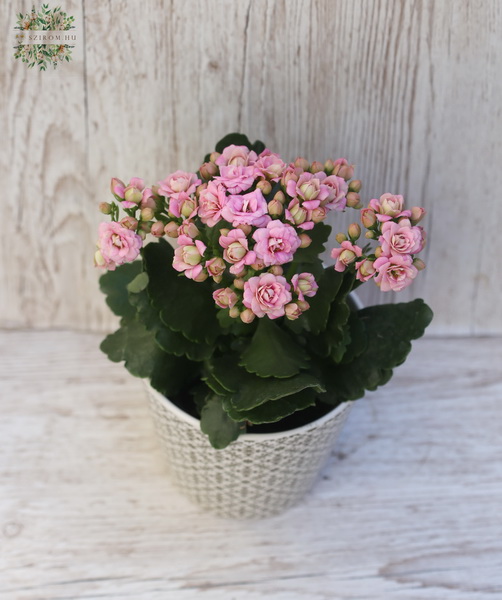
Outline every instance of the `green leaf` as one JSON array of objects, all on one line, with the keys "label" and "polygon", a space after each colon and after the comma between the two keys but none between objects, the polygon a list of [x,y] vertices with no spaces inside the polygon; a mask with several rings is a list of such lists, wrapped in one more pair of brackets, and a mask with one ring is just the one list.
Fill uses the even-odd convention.
[{"label": "green leaf", "polygon": [[200,283],[188,279],[173,269],[172,264],[174,251],[170,245],[162,239],[148,244],[143,251],[145,269],[149,276],[148,293],[155,308],[160,311],[161,320],[172,330],[180,332],[191,341],[212,344],[220,333],[220,329],[216,316],[216,309],[212,296],[212,288],[210,280]]},{"label": "green leaf", "polygon": [[146,289],[149,282],[149,278],[147,273],[143,271],[137,275],[134,279],[127,284],[127,288],[128,292],[134,293],[138,293]]},{"label": "green leaf", "polygon": [[166,326],[158,329],[155,338],[160,347],[165,351],[176,356],[185,356],[191,360],[197,362],[206,360],[211,357],[214,348],[213,345],[202,342],[193,342],[187,339],[182,333],[174,331]]},{"label": "green leaf", "polygon": [[235,420],[246,420],[253,424],[259,424],[276,422],[298,411],[303,410],[316,404],[316,393],[310,389],[304,389],[303,391],[272,401],[268,401],[261,405],[253,409],[245,411],[236,411],[228,400],[224,399],[223,404],[230,417]]},{"label": "green leaf", "polygon": [[261,377],[268,378],[272,377],[281,378],[287,378],[297,374],[300,370],[308,367],[309,356],[303,348],[297,344],[292,336],[271,320],[267,318],[261,318],[249,345],[241,356],[240,366],[244,366],[248,372],[256,374]]},{"label": "green leaf", "polygon": [[304,232],[312,239],[312,243],[306,248],[299,248],[296,252],[294,258],[294,263],[311,263],[319,260],[319,256],[325,249],[325,245],[328,240],[332,227],[324,223],[317,223],[312,230]]},{"label": "green leaf", "polygon": [[184,358],[178,358],[168,354],[161,350],[154,339],[154,335],[135,319],[127,320],[123,319],[120,328],[114,333],[106,337],[101,344],[100,349],[114,362],[125,361],[125,366],[132,375],[144,378],[150,378],[153,387],[168,396],[174,396],[199,374],[195,363],[191,362]]},{"label": "green leaf", "polygon": [[142,265],[141,261],[136,261],[132,263],[127,263],[119,267],[113,271],[108,271],[100,277],[100,290],[107,296],[106,302],[112,311],[117,315],[123,317],[133,317],[136,311],[130,304],[127,289],[128,284],[142,271]]},{"label": "green leaf", "polygon": [[250,373],[236,365],[233,357],[229,356],[213,360],[210,371],[215,380],[226,390],[229,401],[234,409],[240,411],[253,409],[270,400],[276,400],[296,393],[307,388],[311,388],[320,393],[325,391],[323,384],[315,376],[308,373],[301,373],[292,377],[283,379],[275,378],[262,378]]},{"label": "green leaf", "polygon": [[222,449],[238,438],[241,429],[241,425],[230,417],[223,408],[221,398],[213,395],[206,403],[202,409],[201,416],[200,425],[202,432],[208,435],[211,445],[217,449]]},{"label": "green leaf", "polygon": [[246,135],[236,132],[228,134],[217,143],[215,147],[216,152],[222,153],[225,148],[231,145],[246,146],[250,149],[252,148],[252,144]]},{"label": "green leaf", "polygon": [[331,306],[339,291],[343,280],[343,274],[335,271],[333,267],[329,267],[324,270],[322,277],[318,281],[319,288],[315,296],[309,299],[310,309],[304,313],[306,319],[309,325],[310,331],[316,335],[326,328],[330,312]]}]

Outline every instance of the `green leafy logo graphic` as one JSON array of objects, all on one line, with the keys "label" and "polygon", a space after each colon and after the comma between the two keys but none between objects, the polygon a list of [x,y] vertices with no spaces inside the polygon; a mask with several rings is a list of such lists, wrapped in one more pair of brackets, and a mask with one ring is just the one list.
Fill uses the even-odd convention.
[{"label": "green leafy logo graphic", "polygon": [[[62,33],[74,29],[74,17],[62,11],[60,6],[51,10],[48,4],[44,4],[38,11],[33,7],[30,13],[23,14],[19,12],[15,30],[19,31],[16,35],[16,43],[14,57],[27,64],[28,68],[33,68],[36,64],[41,71],[45,71],[50,64],[55,70],[60,62],[71,60],[71,49],[75,47],[69,43],[76,36]],[[52,35],[44,35],[44,32],[50,32]],[[39,39],[42,43],[36,43]]]}]

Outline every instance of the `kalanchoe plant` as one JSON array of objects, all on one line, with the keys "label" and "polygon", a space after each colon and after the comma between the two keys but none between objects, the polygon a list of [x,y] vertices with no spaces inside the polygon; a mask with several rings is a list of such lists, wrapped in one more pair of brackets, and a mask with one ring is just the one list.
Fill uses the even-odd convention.
[{"label": "kalanchoe plant", "polygon": [[[353,179],[353,167],[343,158],[323,164],[299,158],[289,165],[259,142],[252,144],[244,135],[232,134],[221,140],[196,173],[177,171],[149,189],[136,177],[127,184],[112,178],[113,202],[100,204],[100,210],[112,220],[100,225],[95,264],[109,270],[100,280],[110,308],[121,317],[120,329],[107,337],[100,346],[112,361],[123,361],[133,375],[150,379],[152,385],[187,412],[201,418],[201,428],[215,448],[223,448],[244,432],[285,429],[306,423],[343,402],[356,399],[390,380],[393,368],[403,363],[411,347],[410,341],[422,336],[433,315],[423,300],[357,309],[348,294],[370,279],[385,292],[405,289],[426,265],[416,256],[425,245],[425,233],[418,224],[425,212],[421,207],[406,208],[402,196],[385,194],[363,208],[360,199],[361,182]],[[332,228],[323,222],[331,211],[344,211],[347,207],[360,211],[360,223],[351,223],[347,232],[336,235],[338,246],[330,252],[336,264],[325,268],[320,257]],[[144,245],[147,233],[159,239]],[[177,241],[175,249],[165,240]]]}]

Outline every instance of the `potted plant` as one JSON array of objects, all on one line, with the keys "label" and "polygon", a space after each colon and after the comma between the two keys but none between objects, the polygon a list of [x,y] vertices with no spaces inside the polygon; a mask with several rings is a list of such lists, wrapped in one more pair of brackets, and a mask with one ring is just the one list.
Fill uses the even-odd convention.
[{"label": "potted plant", "polygon": [[[101,288],[112,311],[121,318],[119,330],[104,339],[101,348],[113,362],[123,361],[132,375],[149,379],[151,403],[178,482],[193,499],[223,515],[249,517],[273,514],[294,503],[310,487],[331,448],[335,436],[354,400],[390,381],[393,368],[404,362],[413,340],[421,336],[432,317],[431,309],[421,300],[361,308],[350,294],[366,281],[378,285],[383,292],[399,291],[409,285],[425,265],[417,256],[425,244],[421,207],[406,208],[402,196],[386,194],[363,207],[360,200],[361,181],[352,179],[354,168],[343,158],[322,164],[299,158],[288,164],[258,141],[253,144],[242,134],[231,134],[219,142],[196,172],[177,171],[149,188],[137,177],[127,183],[112,178],[113,201],[99,206],[112,219],[100,225],[95,264],[108,270],[101,278]],[[320,259],[332,227],[324,223],[328,214],[348,208],[358,211],[358,220],[336,236],[337,246],[330,251],[335,264],[325,267]],[[157,239],[145,243],[148,234]]]}]

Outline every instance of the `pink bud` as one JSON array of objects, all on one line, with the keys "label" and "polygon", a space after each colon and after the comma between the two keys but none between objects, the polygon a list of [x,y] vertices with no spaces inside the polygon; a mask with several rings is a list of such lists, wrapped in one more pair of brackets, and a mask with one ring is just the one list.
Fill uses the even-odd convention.
[{"label": "pink bud", "polygon": [[240,313],[240,317],[243,323],[248,324],[252,322],[255,319],[256,315],[248,308],[245,309],[245,310]]},{"label": "pink bud", "polygon": [[135,231],[138,225],[138,220],[133,217],[129,216],[127,216],[120,220],[120,222],[121,226],[127,229]]},{"label": "pink bud", "polygon": [[201,175],[203,179],[208,180],[215,176],[218,172],[218,168],[216,164],[213,162],[205,162],[207,163],[202,164],[199,170]]},{"label": "pink bud", "polygon": [[185,235],[193,239],[198,236],[200,232],[196,226],[193,222],[189,220],[185,220],[178,228],[178,235]]},{"label": "pink bud", "polygon": [[121,199],[124,199],[124,191],[126,186],[125,186],[124,182],[117,178],[112,178],[111,180],[110,189],[112,193],[112,194],[117,196]]},{"label": "pink bud", "polygon": [[204,184],[200,184],[196,189],[196,192],[197,196],[201,194],[200,193],[208,187],[207,184],[208,183],[202,183]]},{"label": "pink bud", "polygon": [[336,241],[340,244],[348,239],[346,235],[342,233],[338,233],[335,237]]},{"label": "pink bud", "polygon": [[270,267],[269,272],[273,274],[274,275],[279,276],[283,275],[283,268],[279,265],[272,265],[274,266]]},{"label": "pink bud", "polygon": [[151,196],[141,200],[141,205],[140,203],[141,208],[147,208],[156,209],[157,206],[155,201],[153,197]]},{"label": "pink bud", "polygon": [[360,200],[360,195],[355,192],[349,191],[346,196],[347,206],[353,208],[357,208],[359,204]]},{"label": "pink bud", "polygon": [[108,215],[110,214],[112,210],[112,206],[110,203],[106,202],[102,202],[99,204],[99,208],[100,212],[106,215]]},{"label": "pink bud", "polygon": [[307,210],[301,206],[298,201],[293,201],[289,206],[289,211],[294,222],[297,225],[303,224],[307,219]]},{"label": "pink bud", "polygon": [[327,159],[324,165],[324,171],[328,174],[326,175],[331,175],[335,166],[333,161],[331,159]]},{"label": "pink bud", "polygon": [[220,154],[220,153],[215,151],[210,154],[210,161],[214,163],[216,163],[216,160],[219,158]]},{"label": "pink bud", "polygon": [[256,187],[261,190],[264,195],[266,195],[270,193],[272,189],[272,187],[269,181],[265,180],[261,180],[257,183]]},{"label": "pink bud", "polygon": [[138,204],[141,202],[142,198],[142,194],[139,190],[132,186],[129,186],[125,189],[124,194],[124,199],[128,202],[135,203],[133,204]]},{"label": "pink bud", "polygon": [[220,231],[220,236],[227,236],[230,230],[227,228],[222,228]]},{"label": "pink bud", "polygon": [[364,226],[365,227],[369,229],[370,228],[374,226],[377,220],[375,212],[372,209],[368,208],[363,208],[361,211],[361,221]]},{"label": "pink bud", "polygon": [[294,162],[295,167],[296,167],[303,170],[303,171],[307,171],[310,167],[310,163],[304,158],[298,157]]},{"label": "pink bud", "polygon": [[302,310],[300,308],[297,303],[290,303],[285,305],[284,310],[285,308],[285,315],[287,319],[292,320],[296,320],[302,314]]},{"label": "pink bud", "polygon": [[301,242],[299,247],[302,248],[306,248],[310,246],[312,242],[312,238],[307,234],[303,233],[299,235],[300,242]]},{"label": "pink bud", "polygon": [[311,219],[314,223],[318,223],[323,221],[326,218],[327,214],[327,209],[321,206],[319,206],[319,207],[313,210],[311,215]]},{"label": "pink bud", "polygon": [[253,270],[258,271],[264,269],[265,265],[261,260],[258,260],[256,261],[250,265]]},{"label": "pink bud", "polygon": [[174,221],[170,221],[165,225],[164,230],[167,236],[171,237],[172,238],[177,238],[179,234],[178,233],[178,226]]},{"label": "pink bud", "polygon": [[418,271],[420,271],[426,268],[426,263],[425,265],[424,261],[419,258],[415,258],[413,261],[413,265],[416,267]]},{"label": "pink bud", "polygon": [[410,220],[412,225],[416,225],[422,220],[426,213],[426,211],[421,207],[416,207],[416,206],[411,208],[411,216]]},{"label": "pink bud", "polygon": [[235,278],[233,284],[235,288],[240,290],[244,289],[245,280],[244,282],[244,280],[240,278]]},{"label": "pink bud", "polygon": [[192,279],[197,282],[201,282],[205,281],[208,277],[208,273],[204,270],[202,270],[197,276]]},{"label": "pink bud", "polygon": [[151,234],[155,236],[156,237],[163,237],[164,235],[164,223],[160,221],[156,221],[152,226],[151,230]]},{"label": "pink bud", "polygon": [[139,226],[140,231],[147,232],[145,233],[150,233],[152,224],[148,222],[141,222],[139,225]]},{"label": "pink bud", "polygon": [[101,250],[98,249],[95,253],[94,256],[94,265],[97,267],[103,267],[106,265],[106,261],[104,259],[102,255]]},{"label": "pink bud", "polygon": [[246,236],[250,234],[252,230],[252,226],[250,225],[241,223],[235,228],[240,229],[244,232]]},{"label": "pink bud", "polygon": [[307,301],[303,300],[304,301],[298,300],[296,303],[302,312],[304,312],[310,308],[310,304]]},{"label": "pink bud", "polygon": [[205,266],[208,272],[213,278],[221,276],[224,271],[225,271],[226,267],[225,263],[222,258],[218,257],[206,261]]},{"label": "pink bud", "polygon": [[376,258],[379,258],[382,254],[382,248],[383,247],[379,246],[375,249],[374,253]]},{"label": "pink bud", "polygon": [[143,221],[150,221],[154,216],[154,212],[152,208],[143,208],[140,213],[142,222]]},{"label": "pink bud", "polygon": [[286,196],[285,195],[282,191],[278,191],[274,196],[274,200],[279,202],[282,204],[284,204],[286,200]]},{"label": "pink bud", "polygon": [[348,228],[348,234],[350,238],[353,242],[357,240],[360,237],[361,233],[361,227],[356,223],[352,223]]},{"label": "pink bud", "polygon": [[314,161],[311,166],[310,169],[311,172],[314,173],[322,172],[324,170],[324,166],[318,161]]},{"label": "pink bud", "polygon": [[349,184],[349,191],[353,191],[354,192],[359,193],[362,187],[362,182],[359,180],[352,180]]},{"label": "pink bud", "polygon": [[235,307],[230,308],[229,312],[229,316],[232,318],[237,318],[240,316],[240,312],[238,308],[234,306]]},{"label": "pink bud", "polygon": [[267,207],[269,215],[274,216],[279,216],[283,213],[284,209],[283,204],[274,198],[274,199],[269,202]]},{"label": "pink bud", "polygon": [[378,234],[372,231],[366,231],[365,236],[365,238],[370,239],[377,239],[378,236],[379,238]]}]

